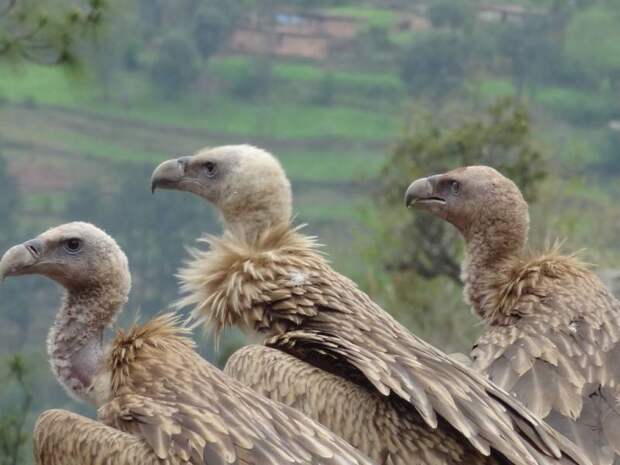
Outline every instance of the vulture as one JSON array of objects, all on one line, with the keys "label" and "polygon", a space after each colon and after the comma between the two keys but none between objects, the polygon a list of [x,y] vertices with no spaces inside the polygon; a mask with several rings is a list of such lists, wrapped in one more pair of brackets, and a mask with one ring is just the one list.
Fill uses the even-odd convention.
[{"label": "vulture", "polygon": [[264,337],[263,345],[244,348],[232,357],[225,370],[259,392],[303,411],[382,464],[516,464],[589,463],[580,450],[526,410],[517,400],[475,372],[410,333],[349,280],[332,269],[313,239],[291,225],[292,197],[290,184],[278,160],[266,151],[248,145],[207,148],[194,155],[165,161],[154,170],[150,188],[174,189],[194,193],[214,205],[222,217],[224,232],[219,236],[205,236],[208,250],[195,250],[180,274],[183,297],[176,305],[180,308],[192,305],[192,322],[213,330],[217,336],[223,328],[235,326]]},{"label": "vulture", "polygon": [[97,464],[120,465],[287,465],[371,465],[371,461],[340,438],[294,409],[265,398],[213,367],[196,353],[187,328],[172,314],[161,315],[141,326],[136,325],[126,332],[119,331],[109,347],[104,347],[102,341],[104,329],[111,326],[127,299],[131,281],[126,256],[111,237],[91,224],[75,222],[59,226],[8,250],[0,262],[0,277],[40,273],[65,287],[65,296],[48,337],[48,351],[53,373],[66,390],[76,399],[89,402],[97,408],[98,422],[64,410],[48,410],[38,418],[33,437],[37,465],[84,465]]},{"label": "vulture", "polygon": [[620,414],[618,388],[620,377],[620,304],[589,268],[574,256],[562,255],[556,245],[542,254],[526,250],[529,225],[528,206],[516,184],[491,167],[470,166],[413,181],[406,193],[406,205],[430,212],[455,226],[465,240],[466,254],[462,266],[465,299],[485,324],[484,331],[472,350],[473,368],[485,374],[495,383],[513,394],[538,417],[543,419],[574,442],[598,465],[620,465]]}]

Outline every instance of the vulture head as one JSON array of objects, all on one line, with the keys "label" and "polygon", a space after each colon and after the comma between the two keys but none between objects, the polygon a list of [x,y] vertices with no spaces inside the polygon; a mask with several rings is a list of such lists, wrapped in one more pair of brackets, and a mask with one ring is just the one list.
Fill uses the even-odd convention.
[{"label": "vulture head", "polygon": [[415,180],[407,189],[405,197],[406,206],[427,211],[453,224],[467,240],[482,237],[489,239],[518,239],[518,243],[522,245],[526,240],[529,223],[528,206],[516,184],[491,167],[483,166],[467,166],[440,174]]},{"label": "vulture head", "polygon": [[227,229],[245,234],[247,236],[259,235],[266,227],[291,222],[292,197],[290,184],[278,160],[266,151],[249,145],[231,145],[212,148],[205,148],[194,155],[169,160],[162,163],[153,172],[151,180],[151,188],[153,192],[158,188],[185,191],[196,195],[213,204],[221,214]]},{"label": "vulture head", "polygon": [[119,286],[128,291],[130,284],[130,277],[127,258],[113,239],[103,231],[89,223],[73,222],[53,228],[32,239],[12,247],[4,255],[0,261],[0,280],[10,276],[29,275],[36,274],[45,276],[57,282],[71,291],[85,291],[92,288]]},{"label": "vulture head", "polygon": [[53,372],[60,383],[74,399],[97,403],[98,394],[105,395],[106,390],[91,389],[99,366],[103,358],[102,336],[104,331],[113,321],[126,302],[131,284],[127,258],[114,240],[103,231],[88,223],[74,222],[53,228],[34,238],[10,248],[0,260],[0,281],[6,277],[36,274],[50,278],[64,287],[66,292],[48,336],[48,353]]}]

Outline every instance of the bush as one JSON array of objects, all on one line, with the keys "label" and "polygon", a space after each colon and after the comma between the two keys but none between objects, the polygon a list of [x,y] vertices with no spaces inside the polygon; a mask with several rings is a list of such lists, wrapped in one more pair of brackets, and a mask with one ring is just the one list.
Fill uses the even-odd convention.
[{"label": "bush", "polygon": [[258,58],[249,63],[244,72],[235,74],[231,82],[231,90],[233,95],[238,98],[246,100],[255,100],[261,98],[268,97],[272,82],[272,65],[269,59]]},{"label": "bush", "polygon": [[169,99],[174,98],[187,89],[190,84],[194,81],[198,74],[199,68],[198,66],[199,58],[198,54],[192,42],[182,35],[173,34],[163,39],[162,39],[157,48],[156,58],[151,66],[150,72],[151,78],[161,91],[164,97]]},{"label": "bush", "polygon": [[404,84],[411,95],[429,94],[434,98],[445,97],[450,91],[460,88],[465,78],[468,65],[469,49],[466,42],[460,35],[449,32],[432,32],[415,41],[401,56],[400,73]]},{"label": "bush", "polygon": [[615,98],[610,95],[602,95],[598,93],[590,92],[586,92],[564,88],[548,88],[537,95],[536,100],[560,118],[575,124],[587,126],[598,126],[617,116],[620,112],[620,106]]}]

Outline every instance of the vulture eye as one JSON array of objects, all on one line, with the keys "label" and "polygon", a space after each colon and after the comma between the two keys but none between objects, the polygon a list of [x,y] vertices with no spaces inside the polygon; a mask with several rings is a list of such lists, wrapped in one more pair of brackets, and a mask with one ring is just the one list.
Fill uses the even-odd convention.
[{"label": "vulture eye", "polygon": [[74,254],[80,251],[82,247],[82,242],[80,239],[76,238],[71,238],[66,240],[64,244],[64,248],[68,253],[73,254]]},{"label": "vulture eye", "polygon": [[204,163],[204,168],[206,173],[208,177],[214,177],[216,173],[216,165],[213,161],[208,161]]},{"label": "vulture eye", "polygon": [[460,187],[461,187],[459,182],[455,180],[453,180],[450,182],[450,186],[451,192],[455,195],[457,195],[460,191]]}]

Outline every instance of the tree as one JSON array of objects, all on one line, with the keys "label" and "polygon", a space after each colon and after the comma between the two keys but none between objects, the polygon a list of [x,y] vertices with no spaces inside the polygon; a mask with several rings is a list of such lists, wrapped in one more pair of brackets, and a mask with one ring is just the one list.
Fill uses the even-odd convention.
[{"label": "tree", "polygon": [[188,87],[198,75],[198,54],[194,45],[188,38],[180,34],[173,33],[162,39],[157,48],[157,56],[151,67],[151,76],[154,82],[160,89],[164,97],[171,99],[176,97]]},{"label": "tree", "polygon": [[435,99],[442,98],[452,91],[460,87],[465,77],[468,63],[469,50],[466,42],[461,35],[448,31],[430,32],[420,39],[415,40],[403,54],[401,59],[400,70],[401,77],[406,87],[411,95],[429,94]]},{"label": "tree", "polygon": [[451,0],[443,0],[439,2],[431,4],[428,8],[428,16],[431,22],[434,27],[446,27],[457,30],[459,29],[463,30],[471,26],[474,20],[474,15],[471,5],[466,1],[455,2]]},{"label": "tree", "polygon": [[4,389],[12,384],[15,389],[15,398],[18,399],[11,407],[4,405],[0,417],[0,465],[17,465],[22,463],[24,448],[30,436],[25,430],[25,425],[33,400],[32,386],[29,380],[29,369],[23,357],[15,354],[7,363],[8,373],[2,384]]},{"label": "tree", "polygon": [[41,64],[74,64],[76,60],[76,45],[87,34],[100,24],[107,6],[106,0],[79,0],[75,2],[64,0],[57,2],[40,2],[33,0],[0,0],[0,58],[15,58],[28,60]]},{"label": "tree", "polygon": [[201,55],[206,60],[218,52],[227,41],[237,25],[247,12],[250,3],[246,0],[229,1],[225,2],[209,0],[199,11],[196,16],[193,33],[197,48]]},{"label": "tree", "polygon": [[555,45],[550,32],[549,20],[545,17],[534,16],[526,18],[521,22],[502,24],[498,31],[497,45],[501,54],[506,60],[509,67],[508,71],[517,89],[517,93],[521,95],[529,81],[542,79],[549,76],[553,71],[561,66],[561,52]]},{"label": "tree", "polygon": [[612,88],[617,89],[620,84],[620,12],[600,6],[596,6],[587,9],[573,17],[568,25],[566,34],[565,49],[566,56],[574,66],[586,72],[590,79],[598,84],[608,83]]},{"label": "tree", "polygon": [[446,171],[460,166],[485,163],[498,169],[517,183],[528,200],[534,200],[537,187],[545,175],[542,153],[537,149],[532,138],[530,116],[525,106],[511,99],[505,99],[498,102],[477,117],[468,119],[453,127],[443,127],[432,117],[424,116],[416,118],[411,129],[397,145],[379,176],[380,183],[376,206],[377,245],[370,252],[386,271],[389,277],[383,289],[388,289],[393,301],[389,304],[403,320],[422,334],[441,343],[442,336],[456,340],[463,337],[465,330],[454,323],[467,312],[451,312],[455,307],[462,306],[459,296],[461,287],[460,274],[460,261],[462,242],[453,226],[430,215],[415,213],[405,214],[403,198],[407,186],[416,178]]},{"label": "tree", "polygon": [[16,179],[8,173],[8,162],[5,157],[0,154],[0,216],[3,226],[0,230],[0,247],[3,248],[9,244],[12,238],[11,233],[16,228],[16,220],[15,215],[19,208],[20,200],[20,193],[18,188]]}]

